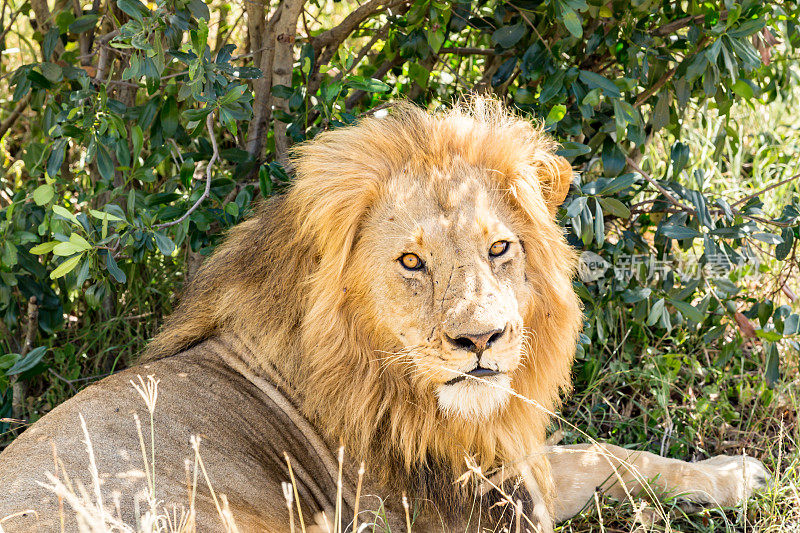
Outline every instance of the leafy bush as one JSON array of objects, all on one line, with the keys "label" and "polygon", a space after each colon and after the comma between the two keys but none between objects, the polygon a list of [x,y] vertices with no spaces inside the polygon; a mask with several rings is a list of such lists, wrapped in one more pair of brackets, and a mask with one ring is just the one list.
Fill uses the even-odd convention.
[{"label": "leafy bush", "polygon": [[[584,273],[575,286],[586,304],[586,328],[575,371],[579,388],[595,383],[610,361],[618,365],[655,364],[664,376],[699,362],[668,354],[708,351],[701,364],[722,375],[745,368],[763,377],[761,395],[781,379],[781,355],[796,349],[800,327],[790,273],[796,272],[800,209],[793,159],[773,149],[764,169],[730,118],[736,109],[793,98],[796,85],[793,59],[798,39],[796,2],[707,2],[543,0],[487,1],[370,0],[364,3],[246,2],[244,6],[188,0],[161,0],[146,5],[137,0],[98,1],[77,12],[72,5],[31,0],[4,14],[4,46],[17,41],[22,50],[1,56],[12,110],[2,112],[3,187],[0,191],[0,332],[0,418],[34,419],[81,386],[132,361],[185,281],[230,227],[245,219],[256,200],[281,192],[292,179],[285,157],[290,146],[407,97],[432,108],[471,90],[496,93],[523,114],[541,120],[564,143],[561,152],[580,171],[561,214],[571,242],[584,252]],[[713,135],[698,143],[686,122],[715,125]],[[658,383],[646,383],[662,401],[662,415],[670,396]],[[742,342],[763,353],[763,362],[742,352]],[[764,286],[765,275],[776,272],[778,278]]]}]

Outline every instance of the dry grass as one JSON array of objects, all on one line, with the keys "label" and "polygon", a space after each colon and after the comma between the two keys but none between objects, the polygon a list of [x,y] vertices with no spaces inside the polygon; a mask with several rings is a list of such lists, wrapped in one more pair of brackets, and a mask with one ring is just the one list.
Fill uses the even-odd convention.
[{"label": "dry grass", "polygon": [[[632,495],[624,502],[607,501],[597,495],[587,505],[583,513],[556,528],[560,532],[618,531],[645,532],[702,531],[793,533],[800,531],[800,458],[797,435],[782,425],[776,439],[771,440],[765,457],[775,475],[770,487],[758,493],[741,507],[732,509],[706,509],[694,514],[686,514],[676,500],[667,500],[653,506]],[[158,446],[154,439],[153,415],[158,397],[158,381],[149,375],[146,380],[140,377],[132,386],[145,403],[151,416],[146,428],[135,418],[148,493],[143,505],[138,505],[136,525],[124,522],[120,513],[120,501],[105,501],[101,490],[101,474],[97,469],[90,435],[82,416],[80,420],[85,440],[91,486],[72,481],[62,464],[56,472],[47,474],[49,483],[44,485],[59,497],[63,524],[68,516],[75,518],[82,533],[196,533],[195,496],[200,484],[206,485],[215,504],[221,527],[226,533],[238,533],[235,517],[231,512],[225,495],[216,493],[210,482],[200,451],[200,438],[191,438],[193,460],[187,460],[187,494],[185,507],[164,506],[156,498],[155,462],[158,458]],[[300,507],[297,487],[291,463],[286,457],[290,479],[283,484],[285,500],[291,518],[287,528],[291,533],[343,533],[342,479],[340,474],[334,517],[328,517],[321,513],[314,517],[304,517]],[[481,495],[496,489],[520,514],[521,506],[512,493],[505,491],[501,482],[517,473],[510,469],[486,474],[467,459],[468,472],[459,482],[475,482]],[[360,511],[356,506],[355,515],[347,527],[349,531],[389,531],[384,510]],[[414,510],[404,494],[406,530],[413,531]],[[517,531],[533,530],[533,524],[523,516],[517,522]],[[356,493],[359,500],[364,470],[362,464]],[[797,396],[790,396],[793,413],[798,413]],[[338,453],[340,472],[344,461],[344,448]],[[0,520],[0,533],[4,532],[1,524],[7,517]],[[487,526],[480,531],[495,531]]]}]

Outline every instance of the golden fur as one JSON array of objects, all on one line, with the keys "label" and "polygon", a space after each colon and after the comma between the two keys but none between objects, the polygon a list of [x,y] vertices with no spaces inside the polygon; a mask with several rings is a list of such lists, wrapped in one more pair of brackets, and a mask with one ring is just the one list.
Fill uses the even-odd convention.
[{"label": "golden fur", "polygon": [[[553,154],[557,144],[538,127],[505,111],[497,101],[478,99],[433,116],[409,104],[400,104],[385,118],[367,118],[356,127],[328,131],[294,151],[295,181],[287,196],[267,204],[250,221],[233,229],[228,239],[199,272],[179,307],[146,352],[149,360],[172,355],[225,330],[244,332],[263,343],[261,365],[275,365],[302,398],[302,410],[333,440],[343,439],[349,451],[375,465],[396,465],[386,470],[396,475],[431,456],[457,470],[463,469],[466,449],[484,466],[493,466],[531,454],[543,444],[549,414],[557,405],[559,392],[569,388],[569,374],[581,318],[580,304],[570,285],[577,259],[552,217],[569,187],[573,172],[564,159]],[[498,188],[506,191],[505,198],[526,217],[527,274],[540,298],[524,312],[525,328],[536,333],[530,337],[529,362],[514,382],[515,391],[541,405],[539,409],[514,397],[505,411],[485,424],[471,425],[438,416],[434,397],[418,395],[401,373],[384,368],[375,351],[393,351],[394,345],[381,345],[373,330],[376,317],[367,315],[359,280],[378,275],[349,260],[363,220],[389,178],[412,168],[414,175],[452,167],[457,163],[491,170]]]}]

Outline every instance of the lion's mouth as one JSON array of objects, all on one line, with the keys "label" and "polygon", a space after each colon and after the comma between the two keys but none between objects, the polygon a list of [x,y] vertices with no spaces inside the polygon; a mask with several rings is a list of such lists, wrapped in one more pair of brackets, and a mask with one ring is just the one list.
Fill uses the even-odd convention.
[{"label": "lion's mouth", "polygon": [[501,374],[501,372],[478,366],[474,369],[464,374],[459,375],[452,379],[446,382],[445,385],[453,385],[458,383],[464,380],[468,377],[483,378],[488,378],[496,375]]}]

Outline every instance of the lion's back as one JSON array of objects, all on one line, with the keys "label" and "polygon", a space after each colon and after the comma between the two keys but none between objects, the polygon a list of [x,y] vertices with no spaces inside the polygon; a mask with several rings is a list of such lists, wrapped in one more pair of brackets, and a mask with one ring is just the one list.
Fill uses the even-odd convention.
[{"label": "lion's back", "polygon": [[[82,416],[99,476],[103,509],[128,524],[135,524],[148,508],[148,488],[140,439],[134,416],[140,419],[147,457],[150,462],[150,412],[131,382],[138,383],[140,375],[146,384],[150,375],[159,380],[153,420],[155,439],[155,488],[159,509],[188,509],[187,469],[195,465],[192,437],[200,437],[200,454],[215,492],[226,494],[237,523],[242,531],[284,529],[287,519],[280,482],[288,478],[281,468],[283,451],[293,449],[292,428],[283,427],[285,421],[264,398],[262,393],[243,377],[212,356],[207,343],[175,356],[127,370],[90,386],[36,422],[0,454],[0,478],[4,495],[0,499],[0,524],[5,531],[59,531],[62,515],[69,531],[77,529],[75,504],[67,497],[61,501],[47,485],[54,484],[50,472],[80,495],[82,486],[95,508],[99,508]],[[224,529],[200,472],[195,500],[198,524],[205,530]]]}]

